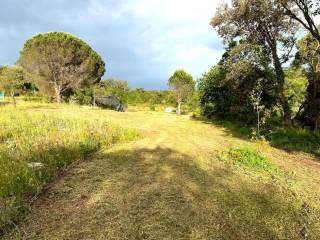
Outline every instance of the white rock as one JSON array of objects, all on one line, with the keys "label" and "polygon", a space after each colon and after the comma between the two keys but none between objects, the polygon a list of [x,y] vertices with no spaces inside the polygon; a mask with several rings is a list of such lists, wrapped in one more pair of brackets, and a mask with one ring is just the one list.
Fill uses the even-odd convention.
[{"label": "white rock", "polygon": [[168,113],[172,113],[173,111],[174,110],[170,107],[166,107],[168,108],[165,108],[165,112]]},{"label": "white rock", "polygon": [[36,170],[41,169],[45,166],[44,165],[43,163],[36,162],[32,162],[27,164],[29,168],[34,169]]}]

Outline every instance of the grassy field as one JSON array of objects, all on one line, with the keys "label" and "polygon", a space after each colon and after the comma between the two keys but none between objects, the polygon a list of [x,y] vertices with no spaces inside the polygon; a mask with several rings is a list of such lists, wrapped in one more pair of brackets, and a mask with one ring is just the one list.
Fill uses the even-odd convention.
[{"label": "grassy field", "polygon": [[[13,118],[31,118],[31,116],[52,116],[73,122],[88,121],[89,127],[94,125],[99,139],[102,131],[118,133],[113,127],[100,128],[104,124],[97,124],[93,121],[103,123],[108,122],[107,126],[116,125],[138,131],[142,137],[134,141],[126,142],[102,149],[85,161],[77,162],[47,188],[32,205],[25,219],[11,233],[4,235],[2,239],[236,239],[320,239],[320,160],[313,155],[298,151],[287,151],[277,148],[264,141],[252,141],[230,129],[208,122],[194,119],[189,116],[180,116],[160,112],[131,110],[125,113],[119,113],[111,111],[67,106],[43,105],[35,103],[23,106],[9,114]],[[72,139],[78,142],[79,138],[77,134],[79,127],[69,127],[66,143]],[[48,124],[43,119],[31,125],[45,128],[53,125],[47,117]],[[32,142],[42,142],[46,141],[33,137]],[[137,134],[131,133],[129,138],[133,138]],[[43,132],[39,136],[48,136]],[[16,117],[15,111],[20,111]],[[15,127],[25,126],[20,124]]]},{"label": "grassy field", "polygon": [[53,105],[44,105],[23,103],[16,109],[11,106],[0,107],[0,210],[0,231],[14,224],[19,219],[29,203],[41,192],[46,183],[53,179],[62,170],[72,163],[83,158],[105,146],[109,146],[117,142],[129,139],[133,139],[136,135],[135,131],[125,130],[109,123],[106,120],[97,118],[87,118],[85,113],[79,109],[70,107],[63,108],[58,111],[51,111],[57,107]]}]

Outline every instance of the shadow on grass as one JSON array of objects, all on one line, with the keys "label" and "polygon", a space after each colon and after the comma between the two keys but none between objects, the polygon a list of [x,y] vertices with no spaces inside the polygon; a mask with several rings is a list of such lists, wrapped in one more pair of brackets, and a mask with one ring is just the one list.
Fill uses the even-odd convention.
[{"label": "shadow on grass", "polygon": [[290,128],[288,129],[280,129],[273,132],[268,135],[267,138],[271,145],[277,148],[283,149],[287,151],[300,151],[308,153],[312,153],[318,157],[320,157],[320,135],[312,132],[308,130],[299,128],[295,129]]},{"label": "shadow on grass", "polygon": [[[33,210],[20,230],[23,235],[23,239],[238,239],[303,239],[305,230],[312,239],[320,238],[320,231],[313,228],[315,224],[302,213],[301,204],[290,194],[271,182],[253,181],[214,161],[212,163],[209,170],[204,170],[197,166],[192,157],[166,148],[147,149],[142,148],[134,150],[115,150],[97,157],[91,161],[82,163],[71,171],[61,179],[46,193],[44,197],[33,206]],[[305,225],[307,219],[309,224],[306,230]]]},{"label": "shadow on grass", "polygon": [[250,139],[251,131],[249,126],[245,124],[238,122],[234,122],[226,120],[223,120],[216,118],[209,119],[205,117],[199,116],[192,116],[192,120],[201,122],[201,123],[213,125],[220,127],[224,129],[227,135],[229,135],[242,139],[246,140]]},{"label": "shadow on grass", "polygon": [[[265,135],[266,140],[270,141],[270,145],[276,148],[284,150],[288,152],[300,151],[302,152],[314,154],[315,156],[320,157],[320,135],[310,131],[310,130],[299,128],[286,128],[278,128]],[[245,140],[249,140],[251,135],[250,126],[244,124],[239,122],[234,122],[226,120],[216,119],[208,119],[204,117],[194,117],[191,119],[207,124],[213,124],[217,126],[222,127],[225,129],[227,135],[229,135]]]}]

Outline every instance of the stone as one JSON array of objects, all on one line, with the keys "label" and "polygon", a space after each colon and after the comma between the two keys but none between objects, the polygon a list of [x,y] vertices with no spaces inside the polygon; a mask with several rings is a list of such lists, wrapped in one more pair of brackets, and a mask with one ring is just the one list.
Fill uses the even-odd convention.
[{"label": "stone", "polygon": [[27,164],[29,168],[33,169],[34,170],[38,170],[44,168],[44,164],[43,163],[35,162],[31,162]]},{"label": "stone", "polygon": [[107,108],[115,110],[119,112],[124,112],[125,110],[124,104],[123,106],[120,101],[116,96],[112,95],[109,96],[105,96],[97,98],[95,101],[98,106],[105,108]]},{"label": "stone", "polygon": [[165,112],[168,113],[172,113],[174,111],[173,108],[169,107],[167,107],[166,109],[165,107]]}]

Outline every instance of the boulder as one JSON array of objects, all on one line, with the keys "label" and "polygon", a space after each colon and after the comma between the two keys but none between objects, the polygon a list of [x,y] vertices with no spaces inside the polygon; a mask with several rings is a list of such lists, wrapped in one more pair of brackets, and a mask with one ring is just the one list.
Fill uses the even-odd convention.
[{"label": "boulder", "polygon": [[95,101],[98,106],[105,108],[107,108],[115,110],[119,112],[123,112],[125,111],[125,107],[122,105],[120,101],[116,96],[112,95],[110,96],[105,96],[97,98]]}]

